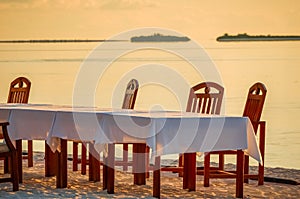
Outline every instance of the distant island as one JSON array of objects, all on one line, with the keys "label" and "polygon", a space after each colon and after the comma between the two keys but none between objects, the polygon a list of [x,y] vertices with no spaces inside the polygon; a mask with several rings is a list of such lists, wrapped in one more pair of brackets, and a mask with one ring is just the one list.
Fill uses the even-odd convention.
[{"label": "distant island", "polygon": [[226,32],[223,36],[217,37],[217,39],[216,40],[220,42],[225,42],[244,41],[300,41],[300,36],[281,36],[263,35],[254,35],[254,36],[246,34],[247,33],[235,35],[228,35]]},{"label": "distant island", "polygon": [[186,42],[191,40],[187,37],[183,37],[167,35],[163,35],[159,33],[155,33],[155,34],[147,36],[139,36],[131,37],[131,42]]},{"label": "distant island", "polygon": [[103,40],[97,39],[36,39],[32,40],[0,40],[0,43],[68,43],[85,42],[112,42],[127,41],[125,40]]}]

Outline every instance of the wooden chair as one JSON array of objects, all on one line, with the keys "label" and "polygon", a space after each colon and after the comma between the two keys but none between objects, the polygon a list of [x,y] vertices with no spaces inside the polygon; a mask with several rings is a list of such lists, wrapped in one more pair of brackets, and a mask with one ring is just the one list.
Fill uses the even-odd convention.
[{"label": "wooden chair", "polygon": [[[137,80],[135,79],[131,79],[127,85],[125,94],[122,107],[124,109],[133,109],[134,107],[137,94],[139,85]],[[87,144],[89,143],[82,143],[81,160],[79,162],[78,157],[78,146],[79,142],[74,140],[73,145],[73,171],[77,171],[78,170],[77,163],[81,162],[81,174],[86,174],[86,166],[88,162],[86,154],[87,152]],[[132,165],[132,162],[128,162],[128,144],[123,144],[123,160],[121,161],[116,161],[116,165],[120,165],[123,166],[123,170],[126,171],[128,170],[128,166]]]},{"label": "wooden chair", "polygon": [[[186,112],[193,112],[207,114],[220,114],[221,106],[224,93],[224,88],[220,85],[216,83],[212,82],[203,82],[196,85],[190,89],[190,91],[186,109]],[[179,157],[179,163],[178,167],[163,167],[162,166],[161,171],[166,171],[179,172],[181,177],[183,170],[183,157],[181,154]]]},{"label": "wooden chair", "polygon": [[[9,92],[7,103],[28,103],[29,95],[31,86],[31,82],[26,78],[24,77],[19,77],[17,78],[11,82]],[[28,140],[28,146],[27,155],[24,154],[22,157],[28,160],[28,167],[33,167],[33,144],[32,140]]]},{"label": "wooden chair", "polygon": [[0,125],[2,129],[3,137],[5,142],[0,143],[0,157],[1,159],[8,160],[9,164],[7,165],[11,166],[8,168],[10,173],[10,177],[6,177],[0,178],[0,183],[5,182],[12,182],[13,186],[13,191],[18,191],[19,189],[19,181],[18,166],[17,151],[10,139],[8,134],[7,127],[10,124],[7,122],[0,121]]},{"label": "wooden chair", "polygon": [[[244,109],[243,116],[249,117],[253,126],[256,135],[259,128],[259,146],[263,161],[264,161],[265,143],[265,121],[260,121],[267,90],[263,83],[255,83],[249,90],[248,95]],[[236,178],[236,171],[224,171],[224,155],[230,154],[233,155],[237,155],[237,151],[230,150],[228,151],[220,151],[210,152],[205,154],[204,163],[204,186],[207,187],[209,186],[209,178]],[[249,156],[245,155],[244,170],[244,176],[245,182],[248,182],[248,179],[258,179],[258,184],[261,185],[264,183],[264,165],[258,165],[258,174],[249,174]],[[216,154],[223,157],[219,161],[219,168],[214,168],[210,167],[210,154]]]},{"label": "wooden chair", "polygon": [[[139,86],[139,84],[137,80],[135,79],[131,79],[127,85],[123,102],[122,109],[134,109],[136,99]],[[132,166],[132,162],[129,162],[128,159],[128,144],[122,144],[123,146],[123,159],[119,161],[115,161],[115,165],[119,166],[123,166],[123,171],[127,171],[128,170],[128,166]]]}]

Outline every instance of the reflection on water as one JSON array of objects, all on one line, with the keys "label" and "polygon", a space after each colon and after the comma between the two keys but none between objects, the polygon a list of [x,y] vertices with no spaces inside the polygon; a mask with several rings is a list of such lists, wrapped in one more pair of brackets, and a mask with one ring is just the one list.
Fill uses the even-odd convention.
[{"label": "reflection on water", "polygon": [[[248,89],[254,82],[261,81],[266,85],[268,90],[266,102],[262,118],[267,121],[266,156],[265,165],[273,167],[279,166],[286,167],[300,168],[300,159],[298,154],[300,141],[300,123],[296,121],[300,116],[300,84],[298,76],[300,72],[300,42],[264,42],[232,43],[218,43],[210,41],[203,46],[215,64],[221,76],[226,91],[223,110],[226,114],[241,115]],[[172,53],[156,49],[144,49],[125,54],[111,64],[99,79],[95,89],[95,106],[120,108],[126,83],[133,75],[137,75],[141,86],[136,103],[136,109],[151,109],[155,108],[175,110],[184,110],[189,87],[204,80],[202,75],[197,72],[192,66],[183,59]],[[0,90],[0,102],[6,102],[9,82],[18,76],[27,76],[32,82],[32,88],[30,98],[30,103],[56,104],[72,104],[73,90],[78,72],[83,61],[98,44],[92,43],[50,44],[0,44],[0,75],[1,79]],[[104,56],[86,60],[93,63],[105,62],[112,51],[121,49],[126,51],[126,45],[120,42],[120,48],[111,48],[106,53],[105,49],[96,49]],[[191,53],[190,59],[205,63],[209,60],[201,55],[197,56],[193,53],[193,49],[188,49]],[[157,84],[158,79],[171,85],[175,85],[179,89],[174,89],[162,84]],[[34,150],[43,150],[43,143],[37,143]],[[164,44],[176,48],[182,48],[176,44]],[[181,81],[176,81],[178,76],[182,77]]]}]

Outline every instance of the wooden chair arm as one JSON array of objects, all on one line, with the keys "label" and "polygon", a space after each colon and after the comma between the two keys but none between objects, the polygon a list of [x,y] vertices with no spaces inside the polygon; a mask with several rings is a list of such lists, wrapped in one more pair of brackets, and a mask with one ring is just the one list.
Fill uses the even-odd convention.
[{"label": "wooden chair arm", "polygon": [[3,121],[5,122],[1,121],[0,124],[1,128],[2,126],[2,131],[5,142],[8,147],[10,151],[16,151],[16,149],[12,143],[10,138],[8,134],[7,127],[9,124],[9,122]]}]

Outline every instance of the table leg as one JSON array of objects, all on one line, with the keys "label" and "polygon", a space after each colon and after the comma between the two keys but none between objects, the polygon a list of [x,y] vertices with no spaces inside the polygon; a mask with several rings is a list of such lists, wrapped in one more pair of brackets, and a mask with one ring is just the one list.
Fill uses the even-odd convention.
[{"label": "table leg", "polygon": [[[89,148],[89,180],[92,181],[96,182],[100,181],[100,157],[96,151],[94,147],[94,144],[90,143],[88,144]],[[95,157],[96,156],[98,157]]]},{"label": "table leg", "polygon": [[81,146],[82,144],[81,159],[81,173],[82,175],[86,175],[86,169],[87,161],[87,157],[86,152],[87,154],[87,148],[89,144],[86,142],[82,142]]},{"label": "table leg", "polygon": [[108,144],[108,154],[106,168],[106,179],[107,193],[112,194],[114,194],[114,184],[115,172],[114,168],[115,164],[115,148],[114,144]]},{"label": "table leg", "polygon": [[160,156],[156,157],[155,158],[155,162],[153,170],[153,197],[160,198],[160,187],[161,183],[160,178]]},{"label": "table leg", "polygon": [[73,171],[78,171],[78,144],[79,146],[78,142],[74,142],[74,140],[72,144],[73,146],[73,153],[72,151],[73,155]]},{"label": "table leg", "polygon": [[18,160],[18,165],[19,179],[19,183],[22,183],[23,181],[23,176],[22,161],[22,140],[20,139],[21,140],[16,140],[16,145]]},{"label": "table leg", "polygon": [[185,153],[184,156],[184,164],[183,183],[183,187],[184,189],[188,189],[190,191],[195,191],[196,189],[196,153]]},{"label": "table leg", "polygon": [[145,185],[146,183],[146,144],[140,143],[136,144],[133,144],[133,166],[134,180],[134,184],[139,185]]},{"label": "table leg", "polygon": [[236,184],[236,197],[239,198],[243,198],[243,191],[244,175],[244,152],[241,150],[237,150],[237,167]]},{"label": "table leg", "polygon": [[62,152],[58,153],[57,166],[56,187],[59,188],[66,188],[67,186],[67,140],[63,139],[60,139],[61,145],[61,151]]},{"label": "table leg", "polygon": [[51,177],[56,175],[57,169],[57,160],[58,152],[53,153],[46,141],[45,142],[45,176],[47,177]]},{"label": "table leg", "polygon": [[27,157],[28,159],[27,158],[28,162],[28,167],[33,167],[33,141],[31,140],[26,141],[28,142],[28,152]]}]

